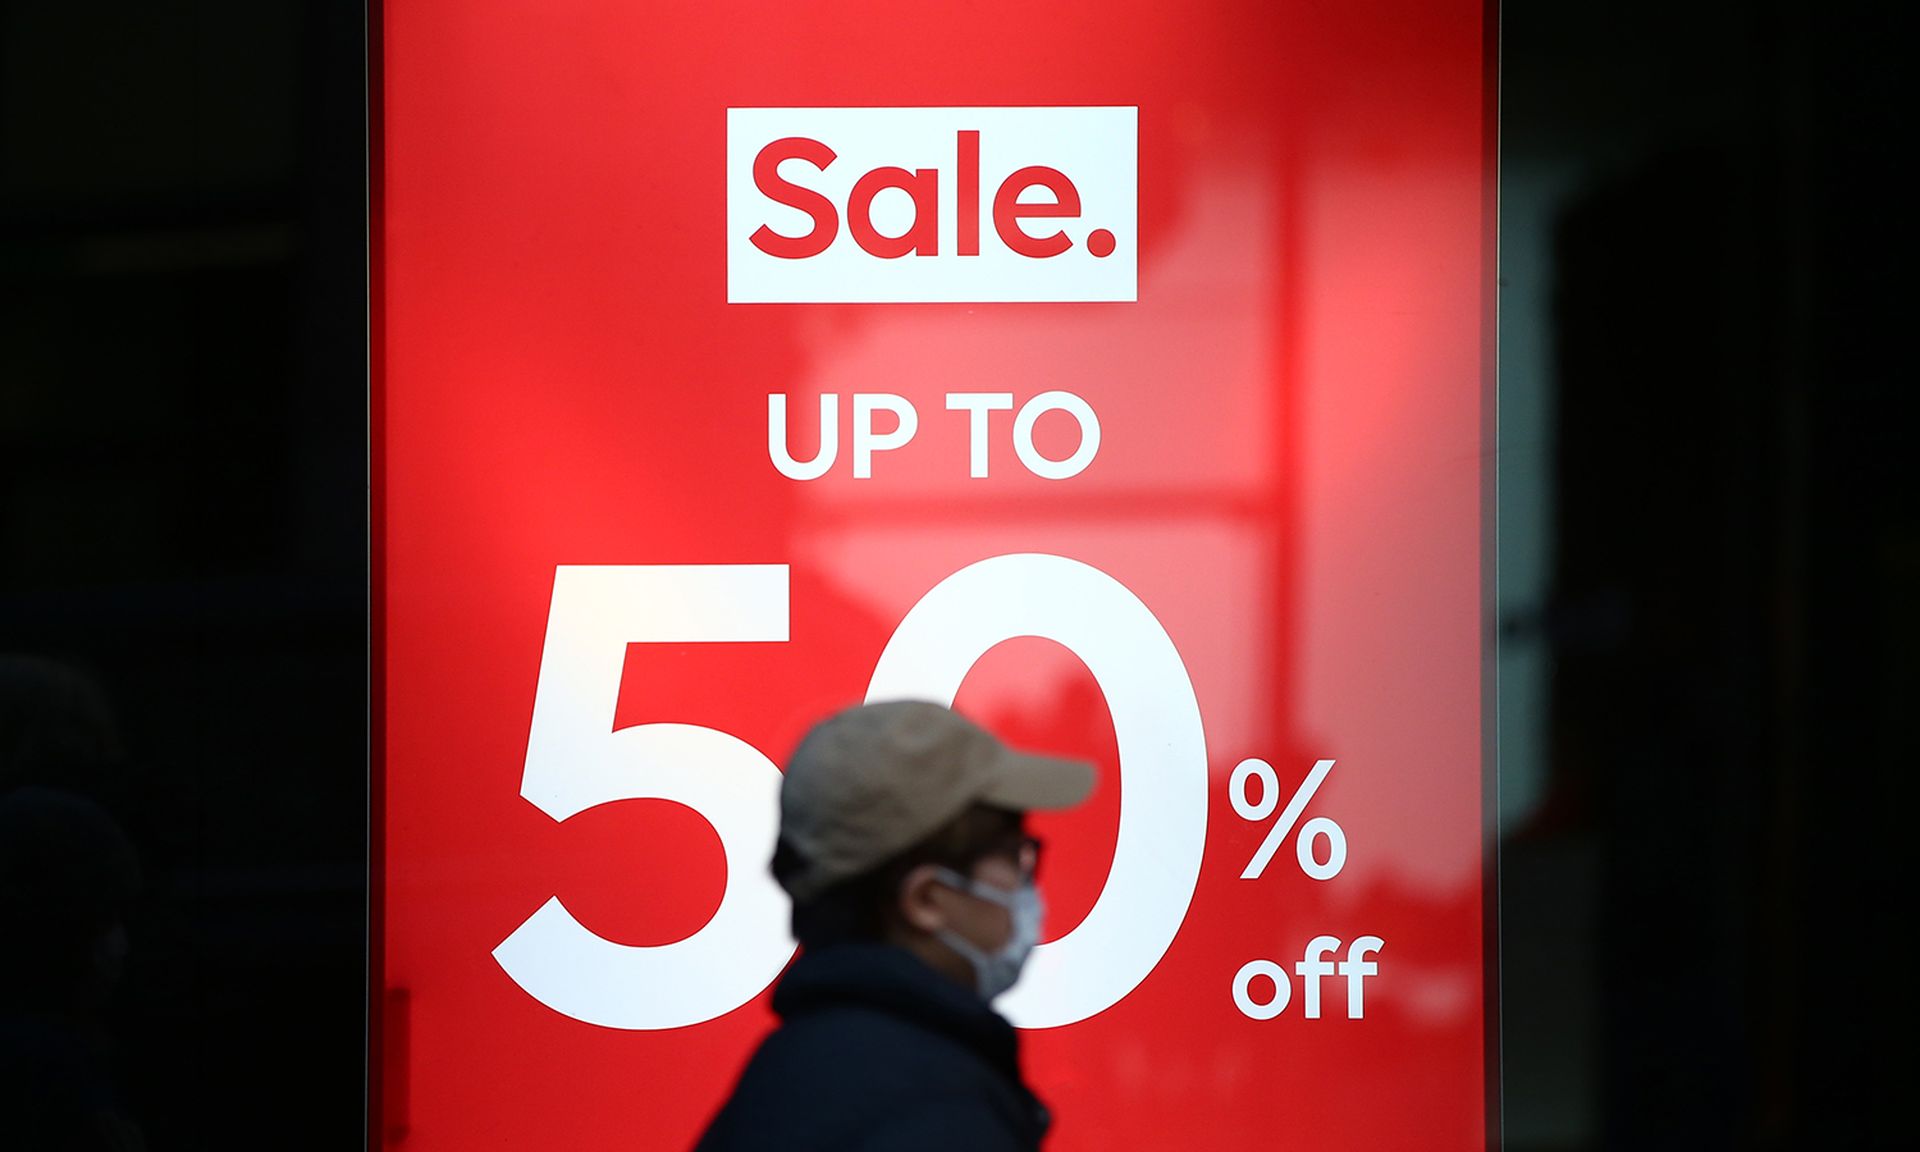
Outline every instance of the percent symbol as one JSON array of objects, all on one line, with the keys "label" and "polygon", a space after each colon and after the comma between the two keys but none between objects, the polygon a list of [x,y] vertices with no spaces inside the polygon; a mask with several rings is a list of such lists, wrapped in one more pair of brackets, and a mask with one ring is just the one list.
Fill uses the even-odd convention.
[{"label": "percent symbol", "polygon": [[[1308,877],[1325,882],[1341,872],[1347,857],[1347,841],[1341,825],[1327,817],[1312,817],[1301,827],[1295,848],[1299,866]],[[1250,758],[1242,761],[1232,772],[1229,784],[1230,798],[1236,814],[1252,823],[1266,819],[1277,807],[1281,789],[1275,769],[1264,760]],[[1307,806],[1334,766],[1332,758],[1317,761],[1307,778],[1294,793],[1240,876],[1246,880],[1260,877],[1283,841],[1293,830]],[[1320,860],[1314,852],[1315,840],[1323,838],[1327,841],[1327,859]],[[1257,803],[1249,797],[1249,783],[1256,778],[1261,782],[1260,798]]]}]

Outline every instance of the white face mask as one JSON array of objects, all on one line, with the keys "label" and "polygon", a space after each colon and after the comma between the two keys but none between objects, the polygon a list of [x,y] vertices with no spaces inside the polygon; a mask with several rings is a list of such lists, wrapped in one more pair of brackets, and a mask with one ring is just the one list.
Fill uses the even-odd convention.
[{"label": "white face mask", "polygon": [[1009,910],[1012,922],[1012,931],[1006,943],[994,952],[986,952],[950,929],[942,928],[934,935],[970,963],[975,973],[977,991],[983,1000],[990,1001],[1014,986],[1031,951],[1039,942],[1045,905],[1036,887],[1029,881],[1011,892],[973,880],[947,868],[939,868],[937,873],[944,883]]}]

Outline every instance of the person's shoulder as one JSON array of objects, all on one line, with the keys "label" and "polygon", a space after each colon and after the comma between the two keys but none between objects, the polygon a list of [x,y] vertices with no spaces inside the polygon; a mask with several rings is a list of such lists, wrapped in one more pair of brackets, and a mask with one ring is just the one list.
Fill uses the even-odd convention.
[{"label": "person's shoulder", "polygon": [[978,1057],[960,1040],[921,1022],[876,1008],[855,1004],[832,1006],[788,1020],[768,1038],[761,1052],[769,1061],[818,1068],[839,1079],[858,1069],[868,1071],[870,1083],[909,1080],[940,1074],[954,1076],[978,1063]]},{"label": "person's shoulder", "polygon": [[[868,1134],[925,1114],[957,1113],[970,1120],[959,1131],[990,1130],[1009,1105],[991,1070],[952,1038],[891,1013],[857,1005],[835,1005],[788,1019],[761,1042],[711,1128],[703,1149],[767,1148],[796,1149],[860,1146]],[[914,1144],[882,1144],[876,1148],[910,1147]]]},{"label": "person's shoulder", "polygon": [[1023,1134],[1005,1111],[995,1107],[976,1094],[948,1091],[932,1094],[875,1119],[851,1147],[851,1152],[1034,1152],[1038,1147],[1038,1131]]},{"label": "person's shoulder", "polygon": [[860,1129],[874,1116],[893,1112],[953,1075],[952,1069],[929,1065],[928,1038],[888,1014],[850,1006],[837,1006],[784,1021],[754,1050],[701,1148],[806,1148],[827,1146],[831,1133]]},{"label": "person's shoulder", "polygon": [[[861,1147],[871,1135],[904,1125],[917,1132],[923,1116],[951,1116],[933,1129],[987,1134],[977,1146],[989,1152],[1003,1147],[1004,1134],[1032,1132],[1037,1106],[1017,1075],[1017,1038],[1006,1022],[905,955],[879,948],[849,948],[802,956],[776,991],[774,1006],[783,1020],[759,1045],[712,1127],[710,1149],[779,1149],[783,1152]],[[917,1147],[905,1136],[875,1148]],[[964,1139],[960,1144],[933,1144],[932,1148],[976,1146]]]},{"label": "person's shoulder", "polygon": [[1004,1152],[1037,1152],[1041,1126],[1026,1126],[1001,1103],[979,1093],[938,1084],[919,1084],[909,1091],[877,1091],[844,1074],[808,1087],[787,1084],[772,1092],[759,1091],[746,1079],[707,1131],[694,1152]]}]

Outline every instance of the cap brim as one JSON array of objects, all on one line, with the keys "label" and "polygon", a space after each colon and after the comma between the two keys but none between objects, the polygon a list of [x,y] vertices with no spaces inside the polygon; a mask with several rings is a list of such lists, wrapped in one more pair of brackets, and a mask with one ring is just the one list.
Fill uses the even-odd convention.
[{"label": "cap brim", "polygon": [[1064,809],[1076,805],[1089,796],[1095,781],[1094,766],[1088,762],[1031,755],[1008,750],[1002,759],[994,783],[977,797],[982,802],[1019,811]]}]

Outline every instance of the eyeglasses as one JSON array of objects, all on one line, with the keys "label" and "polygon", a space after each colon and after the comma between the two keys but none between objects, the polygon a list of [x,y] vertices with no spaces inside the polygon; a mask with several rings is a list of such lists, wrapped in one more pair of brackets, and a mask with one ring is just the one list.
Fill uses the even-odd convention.
[{"label": "eyeglasses", "polygon": [[1010,837],[1002,843],[998,843],[981,854],[981,858],[996,856],[1010,860],[1017,866],[1023,884],[1036,881],[1044,844],[1040,838],[1023,833]]}]

